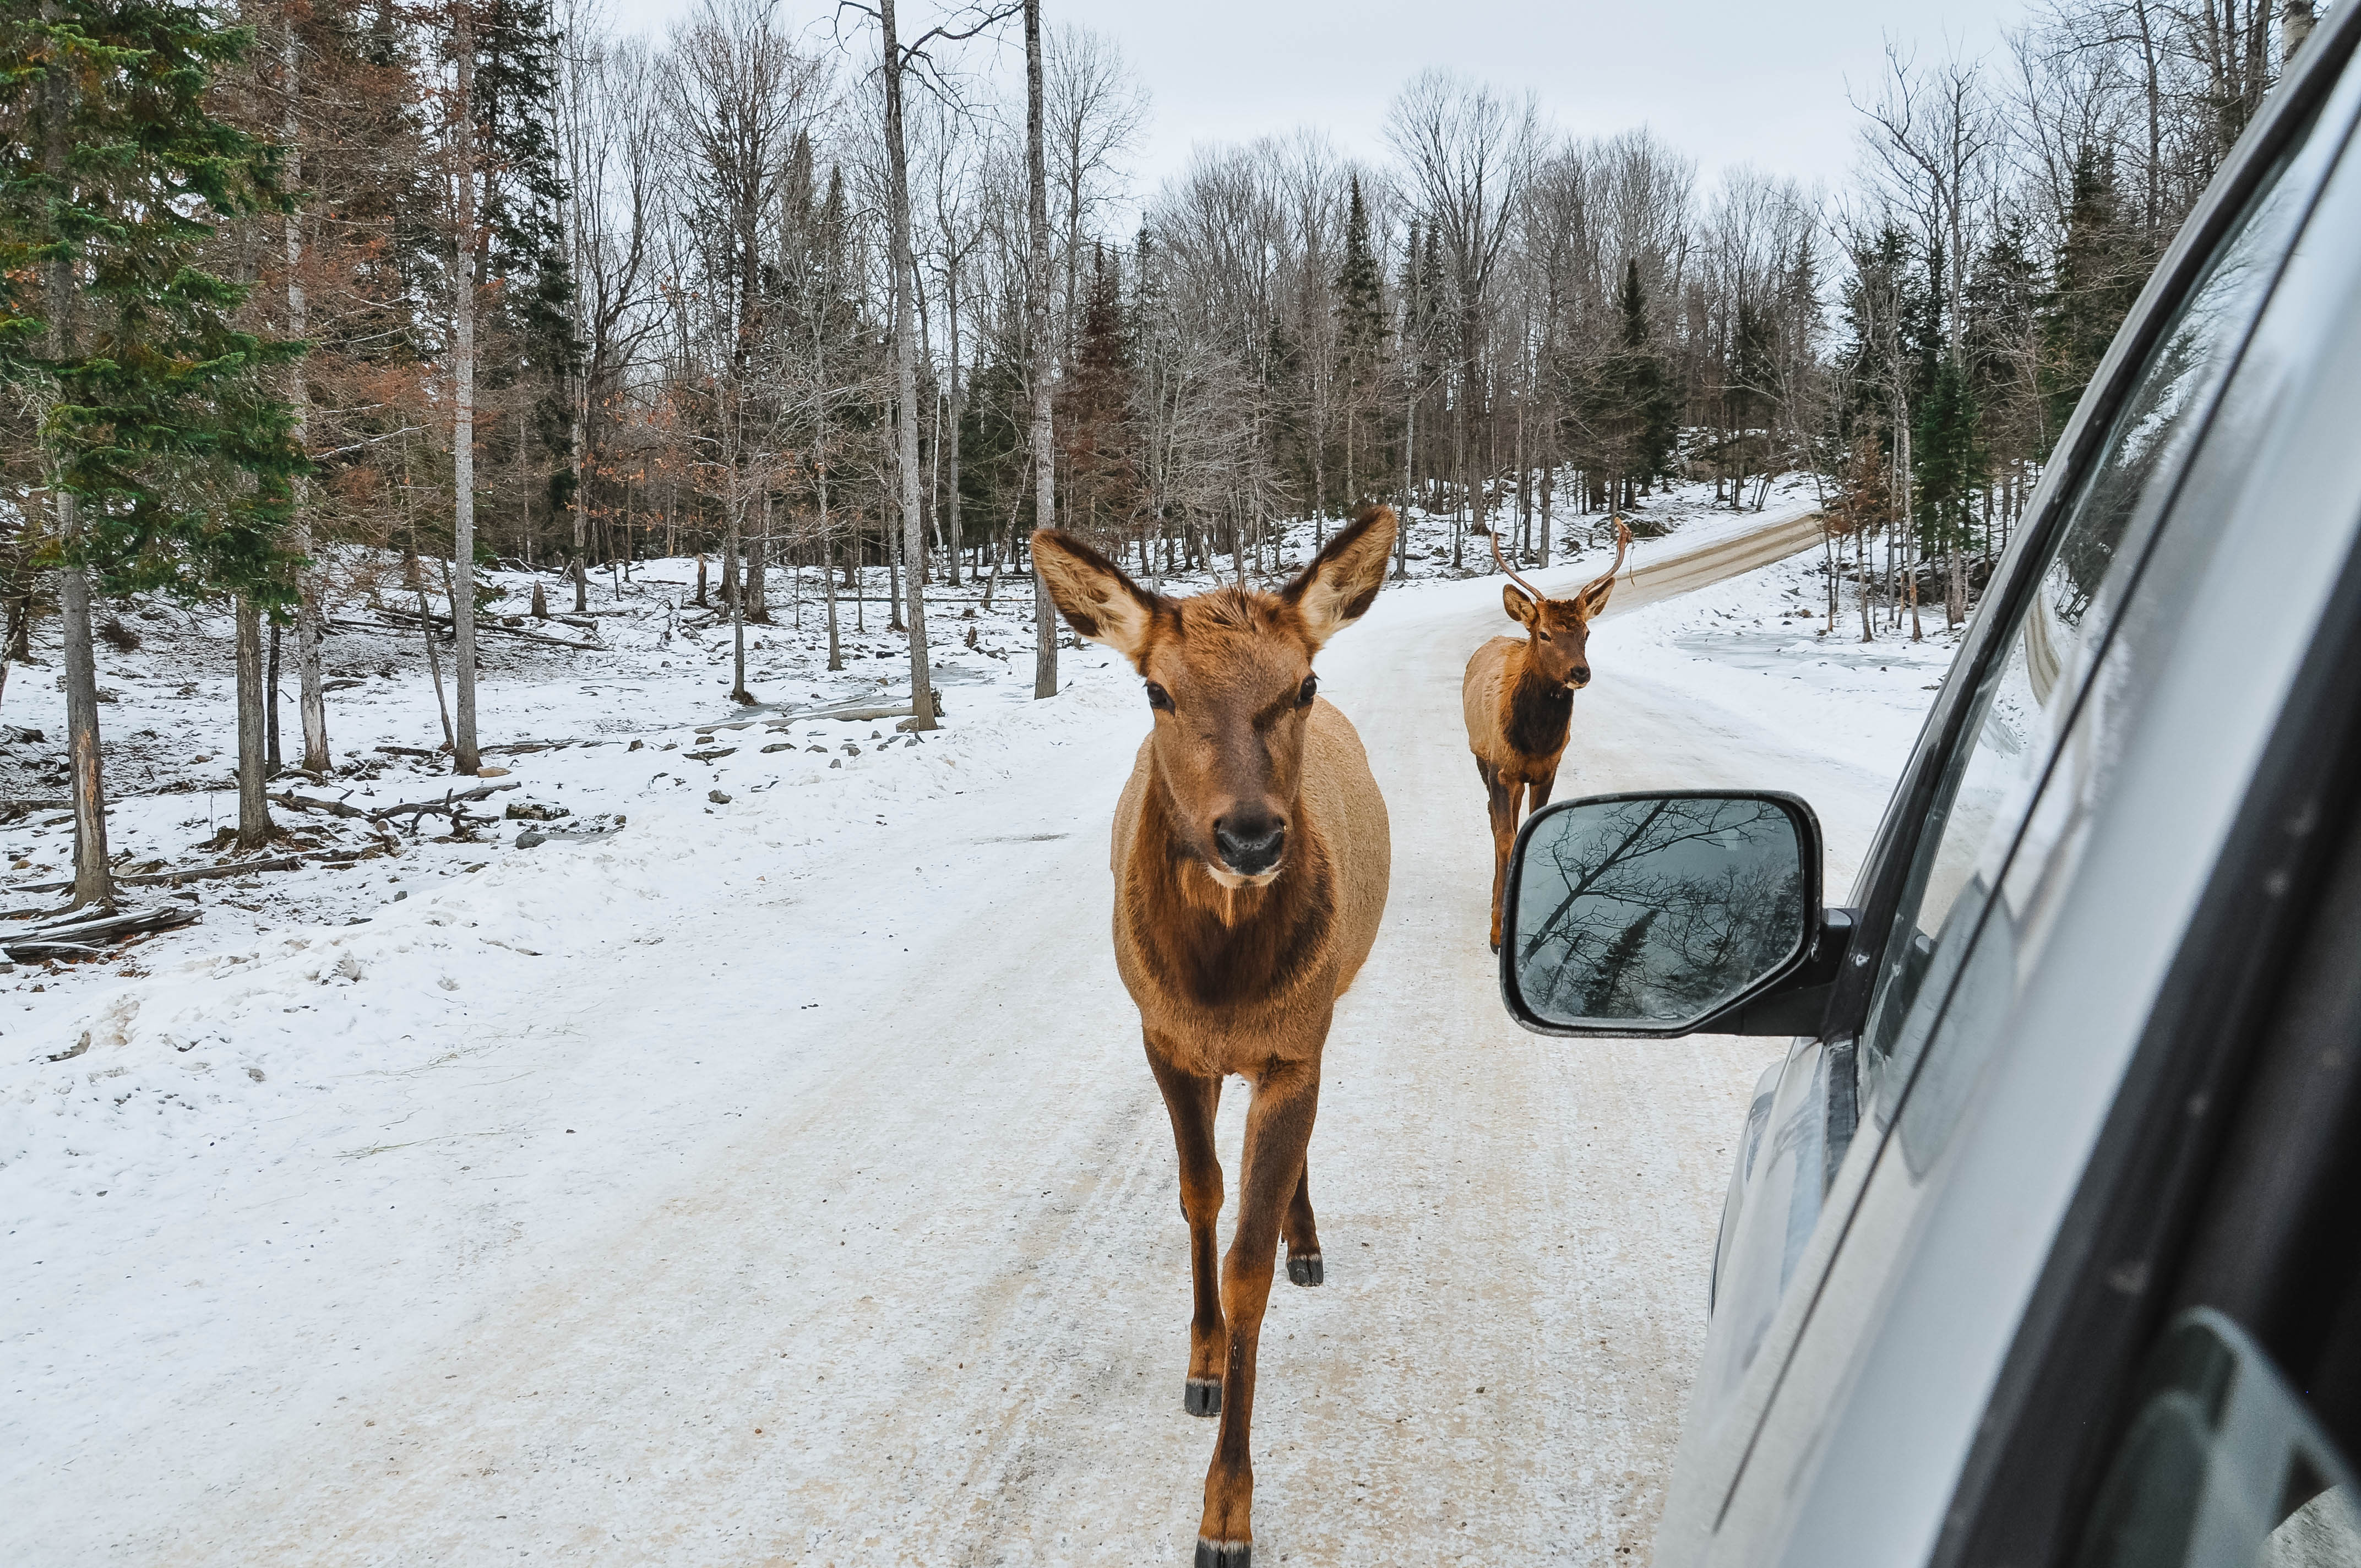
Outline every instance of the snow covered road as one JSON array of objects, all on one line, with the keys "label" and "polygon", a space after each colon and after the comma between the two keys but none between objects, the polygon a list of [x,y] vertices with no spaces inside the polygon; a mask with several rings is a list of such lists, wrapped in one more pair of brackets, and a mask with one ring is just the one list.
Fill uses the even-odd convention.
[{"label": "snow covered road", "polygon": [[[1169,1131],[1109,950],[1105,828],[1148,712],[1127,687],[1103,683],[1010,719],[1022,765],[991,765],[994,741],[946,740],[964,787],[888,796],[817,852],[786,853],[753,816],[724,811],[693,864],[627,837],[496,876],[544,878],[545,927],[500,930],[504,969],[456,998],[445,1050],[419,1067],[414,1121],[291,1155],[137,1240],[117,1287],[82,1281],[41,1327],[13,1323],[15,1416],[0,1419],[0,1533],[9,1563],[473,1563],[530,1559],[836,1564],[1151,1563],[1186,1561],[1213,1428],[1181,1412],[1189,1282]],[[1323,1288],[1274,1291],[1256,1421],[1257,1562],[1644,1563],[1703,1322],[1710,1241],[1746,1093],[1782,1041],[1569,1042],[1523,1035],[1501,1013],[1485,929],[1490,844],[1457,698],[1465,655],[1502,624],[1497,577],[1389,595],[1322,657],[1323,688],[1360,727],[1393,817],[1396,872],[1384,933],[1333,1035],[1311,1163],[1329,1267]],[[1626,587],[1599,631],[1559,795],[1657,785],[1788,787],[1820,809],[1840,893],[1882,808],[1891,773],[1803,743],[1642,652],[1628,610],[1811,543],[1809,523],[1729,534]],[[1232,1091],[1221,1124],[1233,1190],[1245,1094]]]}]

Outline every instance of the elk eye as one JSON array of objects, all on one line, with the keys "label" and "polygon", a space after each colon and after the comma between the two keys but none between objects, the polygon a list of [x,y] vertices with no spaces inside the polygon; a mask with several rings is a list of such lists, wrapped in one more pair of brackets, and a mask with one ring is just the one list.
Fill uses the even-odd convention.
[{"label": "elk eye", "polygon": [[1299,707],[1307,707],[1311,705],[1317,694],[1318,683],[1316,674],[1311,674],[1306,676],[1300,689],[1297,701]]},{"label": "elk eye", "polygon": [[1174,705],[1169,693],[1157,683],[1150,681],[1146,684],[1146,693],[1151,708],[1172,712]]},{"label": "elk eye", "polygon": [[1536,635],[1539,641],[1546,642],[1552,641],[1550,633],[1545,630],[1536,630]]}]

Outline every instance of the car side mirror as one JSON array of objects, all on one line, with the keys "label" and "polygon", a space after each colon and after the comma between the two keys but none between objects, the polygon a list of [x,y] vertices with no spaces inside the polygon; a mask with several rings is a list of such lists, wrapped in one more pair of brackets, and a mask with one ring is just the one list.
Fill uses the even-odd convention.
[{"label": "car side mirror", "polygon": [[1816,1034],[1839,960],[1851,938],[1851,912],[1820,908],[1821,836],[1816,816],[1803,799],[1780,793],[1657,792],[1587,797],[1553,805],[1527,819],[1507,871],[1499,970],[1504,1003],[1521,1025],[1535,1032],[1568,1036],[1670,1036],[1696,1033]]}]

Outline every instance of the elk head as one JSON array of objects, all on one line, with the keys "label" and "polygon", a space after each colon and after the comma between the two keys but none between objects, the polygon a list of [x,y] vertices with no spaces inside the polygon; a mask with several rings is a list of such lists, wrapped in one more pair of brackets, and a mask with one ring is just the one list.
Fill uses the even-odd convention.
[{"label": "elk head", "polygon": [[1265,886],[1281,872],[1301,790],[1306,726],[1318,690],[1312,660],[1329,637],[1364,614],[1381,586],[1395,534],[1394,512],[1374,506],[1334,538],[1292,582],[1275,595],[1236,586],[1179,600],[1151,593],[1088,545],[1059,531],[1038,531],[1031,537],[1036,565],[1054,602],[1076,632],[1123,653],[1145,680],[1145,697],[1155,714],[1151,757],[1180,846],[1225,887]]},{"label": "elk head", "polygon": [[1496,559],[1513,582],[1503,587],[1505,612],[1528,630],[1527,668],[1552,688],[1579,689],[1592,678],[1587,652],[1587,624],[1605,608],[1631,542],[1630,530],[1617,518],[1618,554],[1609,570],[1566,598],[1550,598],[1511,568],[1501,554],[1497,532],[1488,534]]}]

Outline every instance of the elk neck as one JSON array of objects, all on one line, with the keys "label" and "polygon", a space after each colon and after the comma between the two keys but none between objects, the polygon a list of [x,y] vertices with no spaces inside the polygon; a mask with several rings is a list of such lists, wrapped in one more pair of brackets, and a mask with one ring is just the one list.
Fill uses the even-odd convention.
[{"label": "elk neck", "polygon": [[1538,673],[1530,641],[1515,655],[1514,678],[1510,686],[1505,729],[1507,741],[1520,754],[1535,757],[1552,756],[1563,749],[1569,732],[1573,694],[1571,687],[1549,682]]},{"label": "elk neck", "polygon": [[1287,854],[1277,878],[1261,886],[1225,886],[1215,879],[1201,857],[1177,830],[1171,805],[1159,782],[1146,792],[1122,893],[1141,962],[1170,996],[1205,1008],[1224,1008],[1279,1000],[1321,969],[1332,947],[1337,879],[1329,847],[1307,808],[1309,791],[1300,795],[1290,815]]}]

